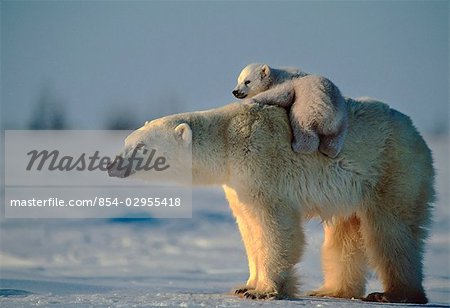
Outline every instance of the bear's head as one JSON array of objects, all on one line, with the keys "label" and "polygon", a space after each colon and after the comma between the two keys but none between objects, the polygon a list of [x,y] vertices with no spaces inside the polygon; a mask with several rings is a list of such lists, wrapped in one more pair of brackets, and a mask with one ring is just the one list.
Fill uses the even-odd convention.
[{"label": "bear's head", "polygon": [[253,64],[248,65],[243,69],[238,77],[237,84],[232,92],[235,97],[241,99],[250,98],[258,94],[267,90],[271,87],[273,82],[271,74],[271,68],[266,64],[253,63]]},{"label": "bear's head", "polygon": [[141,128],[132,132],[125,140],[123,149],[108,166],[108,172],[109,176],[123,178],[128,177],[141,179],[152,182],[159,182],[164,181],[175,182],[186,184],[191,180],[192,160],[192,132],[190,126],[179,119],[170,116],[145,123]]}]

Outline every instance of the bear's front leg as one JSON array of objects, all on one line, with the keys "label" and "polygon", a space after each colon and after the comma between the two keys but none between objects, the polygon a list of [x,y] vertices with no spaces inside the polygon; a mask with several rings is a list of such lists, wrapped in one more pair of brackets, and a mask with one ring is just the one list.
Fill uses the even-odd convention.
[{"label": "bear's front leg", "polygon": [[279,200],[266,199],[260,191],[249,194],[253,197],[252,204],[247,204],[249,211],[254,217],[253,224],[250,226],[251,232],[254,236],[254,245],[256,253],[257,265],[257,283],[255,289],[246,291],[243,295],[244,298],[254,299],[291,298],[295,297],[297,292],[297,280],[295,274],[294,266],[299,261],[304,243],[304,235],[300,224],[301,220],[297,205],[290,204]]},{"label": "bear's front leg", "polygon": [[295,94],[294,90],[291,84],[287,83],[288,84],[282,84],[259,94],[250,99],[249,98],[249,102],[258,104],[263,105],[274,105],[286,108],[291,106],[294,102]]},{"label": "bear's front leg", "polygon": [[257,278],[257,264],[256,253],[254,245],[255,240],[250,228],[254,223],[254,219],[253,215],[249,214],[245,204],[241,203],[237,195],[235,190],[224,184],[223,188],[231,209],[236,219],[238,226],[246,252],[247,256],[249,271],[249,277],[246,283],[232,290],[232,294],[241,295],[248,291],[256,288]]}]

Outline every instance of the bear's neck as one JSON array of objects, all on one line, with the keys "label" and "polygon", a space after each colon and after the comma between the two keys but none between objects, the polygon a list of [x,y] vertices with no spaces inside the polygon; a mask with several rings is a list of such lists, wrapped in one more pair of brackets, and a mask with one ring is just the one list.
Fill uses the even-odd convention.
[{"label": "bear's neck", "polygon": [[192,130],[192,181],[194,185],[223,185],[227,180],[227,140],[227,134],[226,130],[228,125],[225,123],[226,119],[216,114],[212,114],[206,115],[206,112],[194,115],[190,120],[189,124]]}]

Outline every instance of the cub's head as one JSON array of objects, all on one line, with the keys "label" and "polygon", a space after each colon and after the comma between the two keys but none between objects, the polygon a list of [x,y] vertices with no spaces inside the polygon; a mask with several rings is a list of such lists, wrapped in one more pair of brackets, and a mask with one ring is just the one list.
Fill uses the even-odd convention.
[{"label": "cub's head", "polygon": [[144,126],[131,133],[125,140],[123,148],[113,161],[108,166],[108,172],[109,176],[123,178],[128,177],[141,179],[153,182],[169,181],[170,182],[189,182],[191,178],[192,160],[192,132],[190,126],[179,119],[170,116],[149,122],[146,122]]},{"label": "cub's head", "polygon": [[255,63],[246,66],[241,72],[238,77],[236,86],[232,92],[235,97],[241,99],[246,98],[250,98],[256,95],[269,89],[272,85],[273,80],[271,75],[271,71],[270,67],[266,64],[261,64]]}]

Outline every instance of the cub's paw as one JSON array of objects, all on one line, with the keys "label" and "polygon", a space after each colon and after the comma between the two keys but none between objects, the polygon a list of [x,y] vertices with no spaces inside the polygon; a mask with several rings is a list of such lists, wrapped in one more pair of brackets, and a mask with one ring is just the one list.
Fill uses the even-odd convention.
[{"label": "cub's paw", "polygon": [[258,300],[263,300],[276,299],[278,295],[278,293],[273,291],[261,291],[253,290],[249,290],[244,293],[243,292],[243,297],[247,299]]}]

